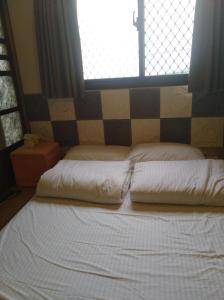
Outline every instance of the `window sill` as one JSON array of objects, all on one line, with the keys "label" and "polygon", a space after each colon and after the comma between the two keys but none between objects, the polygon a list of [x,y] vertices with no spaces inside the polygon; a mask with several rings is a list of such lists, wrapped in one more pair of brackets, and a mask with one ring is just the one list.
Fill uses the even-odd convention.
[{"label": "window sill", "polygon": [[189,75],[186,74],[182,75],[168,75],[158,76],[142,77],[144,78],[138,77],[119,78],[99,79],[89,80],[85,80],[85,89],[88,90],[114,89],[127,88],[147,87],[170,86],[187,85],[188,83],[188,76]]}]

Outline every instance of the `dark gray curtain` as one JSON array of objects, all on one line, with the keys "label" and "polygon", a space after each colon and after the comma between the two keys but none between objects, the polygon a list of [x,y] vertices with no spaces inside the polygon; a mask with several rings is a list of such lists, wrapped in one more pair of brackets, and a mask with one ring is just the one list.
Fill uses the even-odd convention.
[{"label": "dark gray curtain", "polygon": [[195,19],[193,38],[191,61],[189,80],[189,91],[197,93],[211,93],[224,91],[224,0],[197,0],[196,4]]},{"label": "dark gray curtain", "polygon": [[43,92],[47,97],[54,98],[67,97],[82,98],[84,87],[81,47],[78,24],[77,11],[77,5],[76,0],[34,0],[35,5],[34,6],[35,14],[37,39],[41,77]]}]

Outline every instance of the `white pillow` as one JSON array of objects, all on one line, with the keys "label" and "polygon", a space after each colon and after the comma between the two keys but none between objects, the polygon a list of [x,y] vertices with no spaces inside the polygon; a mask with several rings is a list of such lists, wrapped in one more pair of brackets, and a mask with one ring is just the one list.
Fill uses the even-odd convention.
[{"label": "white pillow", "polygon": [[37,186],[37,196],[51,197],[68,198],[81,200],[100,203],[121,203],[129,175],[129,161],[115,162],[91,161],[60,160],[57,165],[43,174],[40,179]]},{"label": "white pillow", "polygon": [[71,160],[88,160],[107,161],[121,161],[127,159],[127,157],[130,151],[130,147],[124,146],[116,146],[96,145],[79,145],[81,146],[77,146],[70,148],[70,149],[66,154],[64,158],[64,159]]},{"label": "white pillow", "polygon": [[131,200],[136,202],[176,204],[201,205],[205,205],[224,206],[224,160],[207,160],[190,161],[160,161],[136,163],[135,166],[130,190],[131,194]]},{"label": "white pillow", "polygon": [[196,160],[203,159],[205,158],[201,151],[199,149],[192,146],[191,145],[174,143],[149,143],[147,144],[141,144],[133,146],[133,147],[129,155],[128,154],[128,159],[132,161],[133,163],[137,162],[148,161],[162,161],[185,160]]}]

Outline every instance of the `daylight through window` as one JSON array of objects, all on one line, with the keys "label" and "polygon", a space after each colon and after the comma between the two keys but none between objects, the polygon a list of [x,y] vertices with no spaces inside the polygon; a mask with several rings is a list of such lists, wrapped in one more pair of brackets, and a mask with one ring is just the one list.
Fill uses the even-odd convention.
[{"label": "daylight through window", "polygon": [[[78,0],[78,14],[81,40],[84,74],[84,79],[94,79],[117,78],[131,77],[188,74],[189,70],[192,40],[195,5],[196,0],[109,0]],[[135,11],[135,19],[132,18]]]}]

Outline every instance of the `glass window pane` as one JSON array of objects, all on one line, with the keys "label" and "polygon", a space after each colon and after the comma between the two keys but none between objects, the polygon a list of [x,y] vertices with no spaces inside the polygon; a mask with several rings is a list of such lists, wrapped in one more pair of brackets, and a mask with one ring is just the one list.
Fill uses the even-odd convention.
[{"label": "glass window pane", "polygon": [[4,115],[3,114],[0,118],[1,126],[3,130],[4,136],[5,145],[6,147],[10,146],[15,143],[23,139],[23,135],[21,123],[19,112],[14,112]]},{"label": "glass window pane", "polygon": [[5,45],[0,43],[0,55],[7,55],[7,50]]},{"label": "glass window pane", "polygon": [[10,71],[10,65],[8,61],[6,60],[0,60],[0,71]]},{"label": "glass window pane", "polygon": [[4,34],[3,29],[1,18],[0,19],[0,38],[4,38]]},{"label": "glass window pane", "polygon": [[1,125],[1,122],[0,124],[0,150],[4,149],[5,147],[4,134],[3,129]]},{"label": "glass window pane", "polygon": [[193,28],[195,5],[196,0],[190,0],[186,1],[180,0],[145,0],[145,68],[146,76],[155,75],[188,74],[189,72],[190,61],[192,41]]},{"label": "glass window pane", "polygon": [[85,79],[115,78],[139,76],[138,63],[138,33],[136,29],[132,24],[132,16],[134,9],[137,13],[137,1],[135,0],[83,0],[78,0],[78,11],[83,60],[84,76]]},{"label": "glass window pane", "polygon": [[17,106],[16,96],[14,87],[13,82],[11,77],[7,76],[1,76],[0,79],[0,110],[2,110],[12,108]]}]

